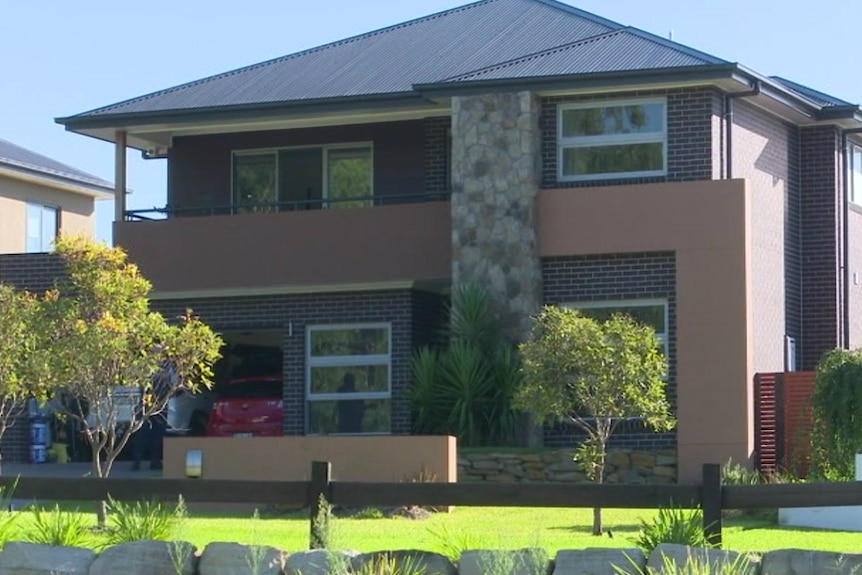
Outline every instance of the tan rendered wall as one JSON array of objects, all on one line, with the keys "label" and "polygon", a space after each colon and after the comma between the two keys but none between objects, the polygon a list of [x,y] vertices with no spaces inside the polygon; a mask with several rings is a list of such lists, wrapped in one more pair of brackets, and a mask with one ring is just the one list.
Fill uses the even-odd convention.
[{"label": "tan rendered wall", "polygon": [[26,239],[26,205],[27,201],[46,205],[57,206],[61,209],[60,220],[61,231],[66,234],[93,237],[95,228],[95,200],[82,195],[53,189],[22,181],[0,176],[0,253],[20,253],[25,251]]},{"label": "tan rendered wall", "polygon": [[170,478],[184,478],[186,451],[196,449],[203,450],[203,479],[309,481],[312,461],[331,461],[333,480],[379,482],[399,482],[416,476],[423,471],[435,474],[439,482],[457,482],[457,461],[456,438],[449,436],[387,436],[343,437],[320,436],[307,437],[210,438],[206,437],[166,438],[164,444],[164,476]]},{"label": "tan rendered wall", "polygon": [[678,472],[680,482],[699,481],[702,463],[724,463],[729,457],[747,462],[753,449],[752,388],[753,375],[751,310],[748,304],[751,290],[750,255],[750,193],[744,180],[733,180],[549,190],[539,192],[539,248],[541,257],[587,254],[605,254],[672,250],[676,253],[677,293]]}]

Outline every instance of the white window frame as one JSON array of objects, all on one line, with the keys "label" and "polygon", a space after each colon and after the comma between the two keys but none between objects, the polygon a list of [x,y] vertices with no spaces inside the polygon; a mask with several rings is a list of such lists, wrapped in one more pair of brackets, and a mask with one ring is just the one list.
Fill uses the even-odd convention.
[{"label": "white window frame", "polygon": [[663,333],[656,332],[657,338],[661,344],[663,349],[665,358],[670,362],[669,349],[669,307],[667,299],[627,299],[625,300],[609,300],[578,302],[565,302],[561,306],[578,310],[602,308],[650,307],[662,306],[664,311],[664,316],[663,318],[665,329]]},{"label": "white window frame", "polygon": [[[663,176],[667,174],[667,163],[668,159],[667,148],[667,98],[637,98],[635,99],[613,99],[566,103],[558,105],[557,114],[557,176],[559,182],[571,182],[597,180],[624,179]],[[640,105],[661,104],[664,110],[662,131],[636,134],[617,134],[593,136],[563,137],[563,113],[568,110]],[[614,172],[598,174],[569,175],[563,174],[564,164],[563,160],[564,150],[572,148],[587,148],[614,145],[635,144],[640,143],[662,143],[663,164],[661,170],[645,170],[634,172]]]},{"label": "white window frame", "polygon": [[[310,403],[317,401],[342,401],[347,399],[360,400],[392,400],[392,322],[377,322],[378,323],[333,324],[311,325],[306,326],[306,346],[305,353],[306,362],[305,387],[306,413],[305,432],[310,435],[317,435],[310,432]],[[386,364],[388,390],[384,392],[354,392],[349,394],[339,393],[312,393],[311,378],[312,368],[327,367],[335,367],[378,366]],[[387,354],[365,355],[330,356],[315,357],[311,356],[312,336],[313,332],[353,330],[358,329],[387,329]],[[383,435],[390,434],[391,430],[387,432],[372,432],[348,434],[349,435]]]},{"label": "white window frame", "polygon": [[[862,182],[862,146],[851,142],[849,148],[847,172],[848,184],[847,189],[848,201],[858,206],[862,206],[862,189],[855,189],[854,172],[858,173],[860,182]],[[857,164],[856,158],[856,154],[860,154],[860,160]]]},{"label": "white window frame", "polygon": [[[235,157],[240,156],[250,156],[272,154],[275,159],[275,189],[277,195],[280,188],[280,175],[279,152],[287,150],[316,149],[321,150],[321,184],[322,196],[321,201],[323,209],[327,209],[329,196],[328,183],[328,155],[331,150],[343,149],[366,148],[370,151],[371,171],[370,194],[373,204],[375,179],[374,175],[375,157],[373,141],[359,141],[357,142],[345,142],[333,144],[317,145],[286,146],[265,148],[232,150],[231,155],[231,206],[234,211],[240,207],[237,201],[235,186]],[[280,203],[277,198],[275,203]]]},{"label": "white window frame", "polygon": [[[38,203],[39,202],[25,202],[25,220],[24,251],[27,253],[46,253],[52,250],[51,244],[55,242],[59,236],[61,225],[61,208],[55,205]],[[40,215],[40,220],[38,232],[38,236],[40,243],[40,248],[37,252],[29,250],[28,244],[30,237],[30,221],[29,212],[31,208],[35,208],[39,209]],[[54,236],[46,247],[46,240],[43,236],[44,227],[42,221],[44,216],[45,210],[53,210],[55,222]]]}]

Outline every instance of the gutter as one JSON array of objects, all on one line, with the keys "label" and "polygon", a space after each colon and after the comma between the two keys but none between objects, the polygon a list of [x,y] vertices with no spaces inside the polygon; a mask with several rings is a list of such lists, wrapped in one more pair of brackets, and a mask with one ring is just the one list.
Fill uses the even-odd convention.
[{"label": "gutter", "polygon": [[852,134],[862,133],[862,128],[843,129],[841,146],[843,163],[842,208],[843,227],[842,232],[842,279],[843,283],[842,296],[842,347],[850,350],[850,279],[849,256],[849,223],[850,203],[849,196],[851,175],[850,170],[852,158],[848,136]]}]

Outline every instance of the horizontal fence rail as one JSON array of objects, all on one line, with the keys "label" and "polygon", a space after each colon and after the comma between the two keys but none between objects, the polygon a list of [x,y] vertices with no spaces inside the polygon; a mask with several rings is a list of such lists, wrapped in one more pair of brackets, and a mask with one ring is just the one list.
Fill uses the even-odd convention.
[{"label": "horizontal fence rail", "polygon": [[796,507],[820,507],[862,505],[862,482],[807,483],[722,486],[720,465],[704,464],[701,485],[643,485],[548,483],[375,483],[333,481],[330,462],[313,462],[309,481],[265,481],[186,479],[124,479],[94,478],[0,477],[0,485],[15,499],[95,501],[111,498],[125,502],[151,498],[171,500],[181,495],[189,502],[205,503],[264,504],[309,508],[311,548],[321,547],[319,523],[328,517],[327,505],[350,506],[459,506],[476,507],[625,508],[653,509],[668,505],[690,509],[700,507],[703,511],[704,535],[714,544],[721,545],[721,512],[725,509]]},{"label": "horizontal fence rail", "polygon": [[232,215],[248,213],[268,213],[343,208],[366,207],[442,201],[449,201],[451,192],[424,192],[405,194],[387,194],[371,196],[336,198],[326,199],[322,198],[248,204],[183,207],[169,207],[132,210],[125,211],[125,221],[158,221],[174,217],[212,216],[217,215]]}]

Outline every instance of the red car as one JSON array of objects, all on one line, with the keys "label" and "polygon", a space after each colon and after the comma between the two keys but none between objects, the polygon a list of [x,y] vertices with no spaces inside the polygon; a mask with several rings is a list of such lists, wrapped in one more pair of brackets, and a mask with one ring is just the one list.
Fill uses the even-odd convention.
[{"label": "red car", "polygon": [[226,437],[279,436],[283,435],[283,421],[282,378],[278,375],[277,376],[253,377],[232,380],[220,389],[218,399],[214,402],[207,429],[207,436]]}]

